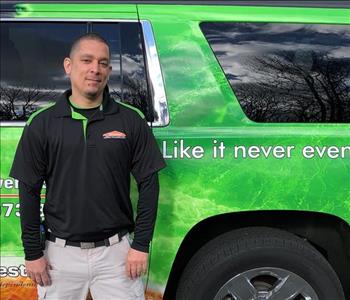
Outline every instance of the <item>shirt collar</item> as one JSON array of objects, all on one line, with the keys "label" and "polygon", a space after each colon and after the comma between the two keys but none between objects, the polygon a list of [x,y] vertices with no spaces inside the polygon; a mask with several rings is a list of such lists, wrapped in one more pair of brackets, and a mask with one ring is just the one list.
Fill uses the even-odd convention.
[{"label": "shirt collar", "polygon": [[[70,89],[62,93],[58,99],[55,106],[55,116],[58,117],[70,117],[71,115],[71,107],[69,103],[69,98],[72,94],[72,90]],[[119,112],[119,104],[110,97],[108,86],[106,86],[103,93],[103,100],[101,105],[102,107],[101,113],[104,115],[114,114]]]}]

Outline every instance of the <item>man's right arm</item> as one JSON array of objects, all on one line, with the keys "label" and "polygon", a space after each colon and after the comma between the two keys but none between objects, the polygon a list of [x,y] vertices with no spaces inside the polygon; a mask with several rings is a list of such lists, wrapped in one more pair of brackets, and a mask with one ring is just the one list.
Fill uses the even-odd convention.
[{"label": "man's right arm", "polygon": [[21,138],[18,144],[11,170],[9,175],[18,180],[19,185],[20,214],[22,233],[22,239],[25,252],[25,259],[32,260],[39,258],[43,255],[40,244],[40,193],[45,177],[47,165],[44,147],[45,144],[44,135],[41,128],[41,123],[34,120],[31,124],[27,124],[24,128]]},{"label": "man's right arm", "polygon": [[44,257],[40,242],[40,196],[41,188],[46,176],[46,171],[47,165],[46,156],[44,148],[45,142],[45,135],[42,129],[42,124],[33,119],[33,122],[28,122],[24,129],[16,151],[12,167],[9,175],[19,181],[20,207],[22,234],[22,238],[25,254],[26,272],[31,279],[38,284],[43,285],[48,285],[51,283],[48,271],[49,265]]},{"label": "man's right arm", "polygon": [[42,186],[40,183],[35,186],[31,186],[21,181],[19,181],[20,216],[22,235],[22,239],[24,250],[25,255],[25,259],[29,261],[35,260],[43,256],[43,253],[41,245],[40,234],[40,194]]},{"label": "man's right arm", "polygon": [[48,272],[49,266],[46,260],[43,256],[43,250],[41,246],[40,233],[40,195],[42,184],[31,186],[19,180],[19,190],[20,208],[22,236],[22,240],[24,249],[26,264],[26,270],[29,277],[35,282],[40,285],[51,285],[51,279]]}]

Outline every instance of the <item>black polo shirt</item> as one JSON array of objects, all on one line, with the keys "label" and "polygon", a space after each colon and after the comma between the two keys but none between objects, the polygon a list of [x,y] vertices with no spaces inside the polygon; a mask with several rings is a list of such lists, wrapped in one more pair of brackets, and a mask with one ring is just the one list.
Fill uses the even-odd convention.
[{"label": "black polo shirt", "polygon": [[10,176],[15,178],[31,186],[36,186],[46,181],[46,199],[44,207],[45,222],[56,236],[74,241],[97,241],[108,237],[123,229],[134,231],[133,213],[130,198],[130,173],[134,176],[137,182],[141,182],[144,178],[165,167],[165,163],[154,137],[142,114],[132,107],[116,102],[110,98],[106,89],[100,108],[89,120],[85,117],[72,109],[68,99],[72,91],[65,91],[56,103],[40,110],[31,116],[25,127],[17,149]]}]

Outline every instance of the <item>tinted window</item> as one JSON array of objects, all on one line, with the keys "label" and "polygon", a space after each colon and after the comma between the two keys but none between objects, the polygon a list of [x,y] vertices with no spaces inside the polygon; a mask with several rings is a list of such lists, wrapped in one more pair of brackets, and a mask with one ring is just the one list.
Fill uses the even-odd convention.
[{"label": "tinted window", "polygon": [[246,115],[252,120],[259,122],[350,122],[350,26],[336,25],[271,24],[261,23],[206,23],[201,23],[201,28],[222,67],[231,86]]},{"label": "tinted window", "polygon": [[151,111],[148,106],[149,101],[142,48],[140,28],[138,23],[88,23],[28,22],[1,22],[1,83],[0,120],[25,121],[36,110],[56,100],[59,94],[70,87],[70,83],[64,72],[63,65],[63,58],[68,56],[71,43],[82,34],[93,31],[98,33],[106,39],[110,46],[113,70],[108,85],[115,99],[129,103],[142,110],[146,116],[148,121],[151,121]]},{"label": "tinted window", "polygon": [[74,39],[86,32],[86,27],[83,23],[73,24],[41,23],[30,23],[15,22],[11,23],[1,23],[1,107],[0,120],[26,120],[31,113],[39,108],[48,104],[48,103],[56,100],[58,94],[69,87],[69,82],[66,77],[63,68],[63,60],[69,51],[70,45]]},{"label": "tinted window", "polygon": [[140,109],[145,115],[149,121],[152,121],[152,110],[148,108],[150,107],[150,98],[148,93],[144,58],[143,53],[141,30],[139,23],[121,23],[117,25],[113,24],[104,23],[102,24],[93,24],[92,30],[105,38],[109,43],[112,50],[112,66],[114,70],[118,70],[118,72],[113,72],[109,82],[110,91],[114,98],[118,99],[123,102],[128,103]]},{"label": "tinted window", "polygon": [[101,24],[91,24],[91,31],[95,32],[102,36],[108,43],[110,48],[111,54],[111,58],[112,72],[110,76],[108,84],[111,94],[113,94],[114,98],[120,101],[124,100],[123,99],[121,91],[122,91],[121,66],[120,52],[121,46],[120,31],[120,27],[119,23],[105,23]]}]

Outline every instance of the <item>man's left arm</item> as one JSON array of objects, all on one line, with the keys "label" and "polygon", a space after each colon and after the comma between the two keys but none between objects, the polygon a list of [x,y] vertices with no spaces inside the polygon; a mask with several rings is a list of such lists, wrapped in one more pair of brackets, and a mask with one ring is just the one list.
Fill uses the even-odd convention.
[{"label": "man's left arm", "polygon": [[134,239],[128,254],[126,267],[127,275],[133,279],[147,272],[148,259],[149,245],[152,238],[153,234],[157,211],[159,191],[159,186],[158,173],[156,172],[138,182],[139,199],[137,209],[137,214],[135,228]]},{"label": "man's left arm", "polygon": [[138,203],[134,234],[134,240],[129,251],[126,264],[126,271],[128,276],[133,279],[147,272],[149,244],[152,238],[156,217],[158,202],[159,190],[158,171],[162,169],[166,166],[165,162],[152,132],[145,119],[136,114],[133,122],[132,139],[132,154],[131,171],[138,185],[139,195],[139,199]]}]

